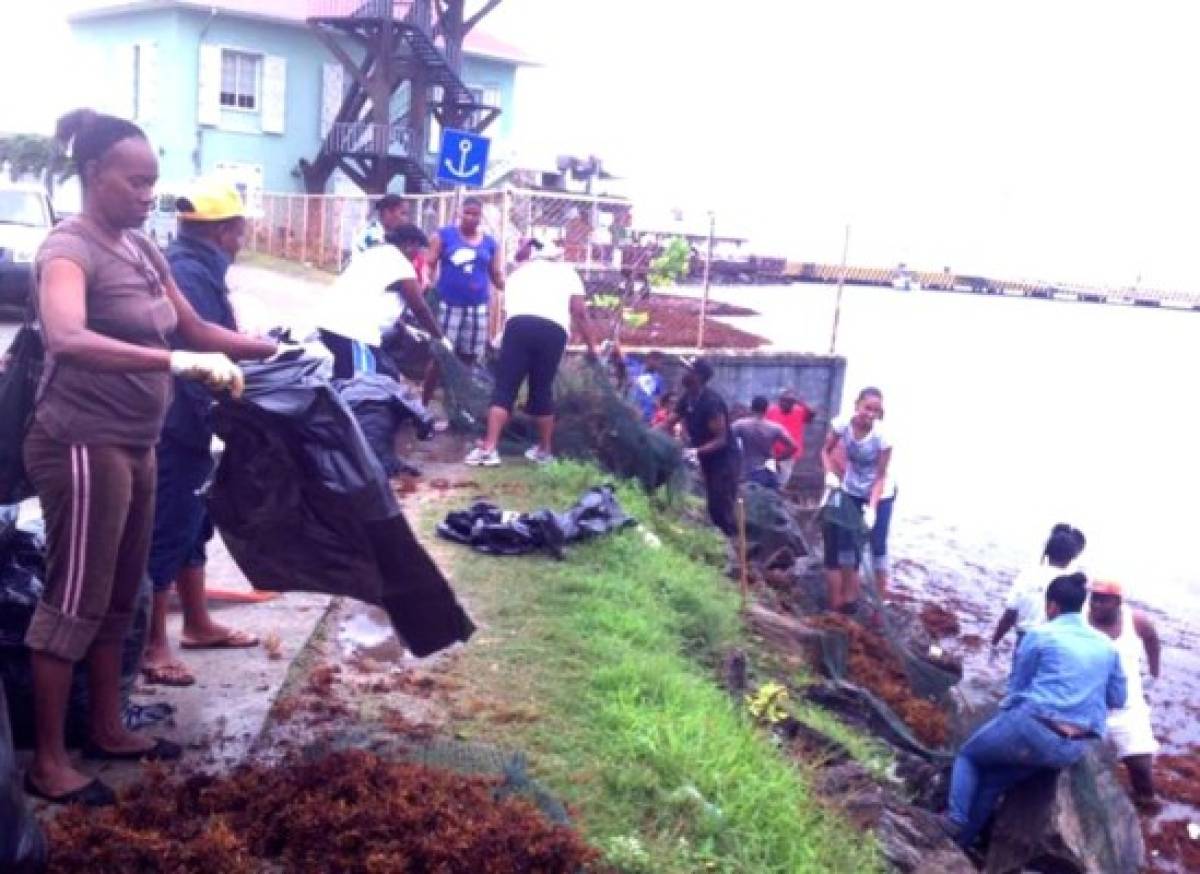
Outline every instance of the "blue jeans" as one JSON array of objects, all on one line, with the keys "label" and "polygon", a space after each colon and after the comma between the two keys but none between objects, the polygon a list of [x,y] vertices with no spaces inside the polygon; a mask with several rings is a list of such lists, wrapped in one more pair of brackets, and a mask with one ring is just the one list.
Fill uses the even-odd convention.
[{"label": "blue jeans", "polygon": [[147,568],[156,592],[167,591],[184,567],[203,567],[206,561],[206,543],[214,534],[204,498],[196,493],[205,484],[213,470],[214,463],[209,451],[194,449],[165,438],[157,446],[157,484],[155,500],[155,515]]},{"label": "blue jeans", "polygon": [[965,848],[973,845],[1003,792],[1044,769],[1060,770],[1068,767],[1082,757],[1087,747],[1086,740],[1064,738],[1036,719],[1033,704],[1022,703],[1011,709],[1001,711],[972,735],[959,751],[953,766],[949,798],[949,817],[959,830],[955,840]]}]

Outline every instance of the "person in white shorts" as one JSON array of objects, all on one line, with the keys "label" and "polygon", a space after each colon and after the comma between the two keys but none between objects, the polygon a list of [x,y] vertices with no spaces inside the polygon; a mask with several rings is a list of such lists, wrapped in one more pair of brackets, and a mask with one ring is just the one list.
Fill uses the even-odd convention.
[{"label": "person in white shorts", "polygon": [[1141,653],[1145,652],[1152,681],[1159,677],[1161,664],[1161,646],[1155,626],[1144,613],[1123,604],[1123,588],[1119,582],[1096,580],[1090,583],[1089,623],[1114,641],[1127,682],[1126,707],[1109,710],[1107,739],[1127,768],[1133,790],[1133,799],[1136,806],[1146,812],[1155,812],[1158,808],[1152,772],[1153,757],[1159,748],[1152,729],[1150,708],[1144,692],[1141,669]]}]

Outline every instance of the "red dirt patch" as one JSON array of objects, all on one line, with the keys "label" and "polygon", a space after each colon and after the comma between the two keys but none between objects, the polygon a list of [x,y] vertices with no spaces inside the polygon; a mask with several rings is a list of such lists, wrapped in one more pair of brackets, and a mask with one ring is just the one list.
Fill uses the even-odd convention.
[{"label": "red dirt patch", "polygon": [[1200,842],[1191,838],[1188,832],[1188,822],[1183,820],[1174,820],[1162,823],[1156,833],[1146,835],[1147,848],[1151,852],[1156,852],[1169,861],[1176,862],[1185,870],[1200,871]]},{"label": "red dirt patch", "polygon": [[[628,347],[695,347],[699,338],[699,299],[670,295],[654,294],[634,308],[634,312],[649,314],[649,322],[639,327],[623,326],[621,330],[621,344]],[[767,339],[713,320],[712,316],[734,316],[755,315],[754,310],[710,301],[707,311],[705,334],[705,347],[752,349],[767,345]],[[581,337],[573,336],[572,342],[583,342]]]},{"label": "red dirt patch", "polygon": [[847,618],[833,615],[824,615],[811,620],[814,627],[845,632],[849,643],[848,671],[851,679],[880,697],[901,719],[923,743],[935,747],[944,747],[949,737],[948,719],[945,712],[932,702],[916,696],[912,690],[902,663],[885,639]]},{"label": "red dirt patch", "polygon": [[957,616],[937,604],[925,604],[920,613],[920,619],[924,627],[931,637],[937,638],[954,637],[961,633],[961,628]]},{"label": "red dirt patch", "polygon": [[1168,754],[1157,756],[1155,760],[1155,782],[1158,793],[1165,799],[1200,807],[1200,755],[1194,750],[1186,755],[1174,755]]},{"label": "red dirt patch", "polygon": [[225,777],[202,775],[169,778],[164,770],[152,769],[142,781],[123,790],[119,805],[101,811],[69,808],[47,825],[51,848],[50,874],[89,871],[123,874],[146,871],[170,871],[174,874],[247,874],[269,870],[294,873],[328,871],[394,874],[422,871],[464,871],[499,874],[576,872],[597,857],[572,830],[549,823],[528,802],[512,799],[497,802],[493,796],[495,782],[414,765],[388,762],[363,751],[348,751],[314,761],[291,760],[277,767],[250,766]]}]

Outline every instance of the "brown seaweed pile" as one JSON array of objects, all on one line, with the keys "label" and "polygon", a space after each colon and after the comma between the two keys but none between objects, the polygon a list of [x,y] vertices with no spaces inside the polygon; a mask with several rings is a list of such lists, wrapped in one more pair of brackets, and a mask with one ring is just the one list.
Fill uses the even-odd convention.
[{"label": "brown seaweed pile", "polygon": [[848,671],[849,679],[872,692],[888,705],[922,743],[937,748],[944,747],[950,737],[947,713],[935,703],[920,697],[914,693],[902,662],[886,639],[850,619],[827,613],[810,621],[814,627],[839,631],[846,635],[849,646]]},{"label": "brown seaweed pile", "polygon": [[420,872],[478,872],[482,874],[575,874],[597,856],[572,829],[550,823],[530,803],[516,799],[495,800],[495,781],[386,760],[355,749],[311,761],[296,758],[274,767],[249,765],[223,778],[209,775],[176,776],[151,768],[143,780],[123,790],[118,806],[98,811],[70,808],[50,823],[51,872],[102,871],[111,874],[160,871],[175,874],[256,874],[267,871],[306,874],[335,871],[347,874],[416,874]]}]

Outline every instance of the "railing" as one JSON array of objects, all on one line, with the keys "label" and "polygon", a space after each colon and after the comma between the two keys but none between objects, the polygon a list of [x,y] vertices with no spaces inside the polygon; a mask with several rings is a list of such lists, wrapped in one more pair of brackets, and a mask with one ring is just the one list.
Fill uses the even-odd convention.
[{"label": "railing", "polygon": [[[471,192],[483,201],[483,226],[500,244],[507,261],[514,257],[520,240],[529,236],[560,245],[566,258],[587,275],[618,275],[623,271],[641,275],[654,251],[631,245],[627,232],[630,204],[622,200],[597,196],[509,188]],[[371,196],[276,194],[264,193],[262,214],[252,221],[251,249],[337,271],[351,255],[355,234],[371,219]],[[430,233],[455,219],[456,194],[448,192],[426,195],[404,195],[410,219]],[[375,136],[365,131],[374,125],[344,125],[351,144],[361,143],[354,136]]]},{"label": "railing", "polygon": [[382,152],[397,155],[409,155],[412,138],[410,128],[405,124],[399,122],[383,125],[366,122],[351,122],[347,123],[333,123],[323,145],[323,150],[343,154],[363,153],[370,154],[378,154]]},{"label": "railing", "polygon": [[422,0],[308,0],[307,11],[307,18],[362,18],[403,20],[414,12],[414,7],[422,6]]}]

